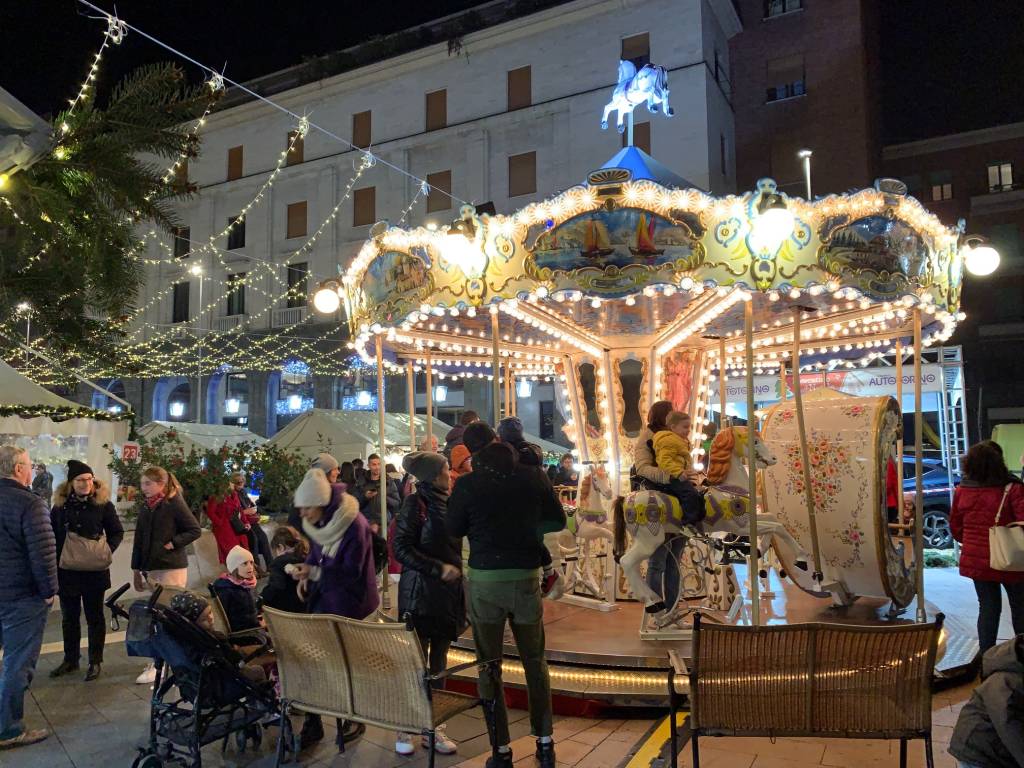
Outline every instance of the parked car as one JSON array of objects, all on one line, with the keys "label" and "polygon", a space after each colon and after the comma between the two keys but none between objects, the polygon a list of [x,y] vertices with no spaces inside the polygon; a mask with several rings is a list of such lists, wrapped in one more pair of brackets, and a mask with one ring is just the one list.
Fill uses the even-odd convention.
[{"label": "parked car", "polygon": [[[950,484],[950,473],[941,460],[924,458],[922,475],[924,503],[923,534],[925,547],[939,549],[951,549],[954,543],[950,526],[951,491]],[[903,461],[904,522],[912,522],[915,509],[914,496],[916,492],[915,457],[904,455]],[[959,484],[960,476],[953,473],[953,488]]]}]

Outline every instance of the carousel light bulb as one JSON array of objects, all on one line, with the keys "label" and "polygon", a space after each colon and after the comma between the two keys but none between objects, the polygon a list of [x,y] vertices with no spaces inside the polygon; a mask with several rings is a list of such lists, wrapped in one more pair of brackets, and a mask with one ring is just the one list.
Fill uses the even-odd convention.
[{"label": "carousel light bulb", "polygon": [[340,298],[336,289],[325,286],[318,289],[314,295],[313,302],[315,309],[322,314],[331,314],[337,311],[340,306]]},{"label": "carousel light bulb", "polygon": [[998,268],[1000,261],[1000,255],[997,250],[987,243],[981,242],[980,244],[965,248],[965,266],[968,272],[976,276],[986,276],[991,274]]}]

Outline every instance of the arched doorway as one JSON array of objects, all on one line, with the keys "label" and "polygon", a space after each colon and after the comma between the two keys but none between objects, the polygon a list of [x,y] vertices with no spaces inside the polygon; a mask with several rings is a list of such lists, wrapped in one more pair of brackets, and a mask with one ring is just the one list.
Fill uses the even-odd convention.
[{"label": "arched doorway", "polygon": [[[152,420],[162,420],[187,421],[189,418],[183,418],[184,413],[191,411],[191,386],[188,378],[181,376],[161,377],[154,387],[152,398]],[[170,405],[172,401],[172,392],[175,403],[184,403],[184,410],[180,410],[178,404],[174,408],[174,412],[182,414],[176,417],[172,416]]]},{"label": "arched doorway", "polygon": [[292,359],[285,362],[278,371],[274,371],[268,376],[267,392],[268,436],[274,434],[304,412],[314,408],[314,387],[312,374],[308,365],[303,361]]},{"label": "arched doorway", "polygon": [[[92,394],[92,408],[98,410],[108,410],[113,413],[121,413],[124,409],[123,405],[102,392],[94,390]],[[123,400],[127,400],[124,384],[120,379],[111,379],[101,383],[102,387]]]}]

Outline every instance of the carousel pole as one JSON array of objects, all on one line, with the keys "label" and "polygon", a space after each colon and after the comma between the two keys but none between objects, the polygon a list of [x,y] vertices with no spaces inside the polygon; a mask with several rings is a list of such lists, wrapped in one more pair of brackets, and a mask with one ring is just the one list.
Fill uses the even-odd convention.
[{"label": "carousel pole", "polygon": [[506,417],[514,416],[514,410],[512,405],[511,384],[512,377],[511,364],[511,359],[507,359],[504,374],[504,381],[505,399],[504,404]]},{"label": "carousel pole", "polygon": [[[385,439],[385,409],[384,386],[383,345],[382,335],[376,334],[377,388],[378,434],[378,451],[382,461],[386,454]],[[387,503],[387,475],[382,466],[380,474],[380,483],[378,491],[381,513],[381,520],[382,534],[386,539],[389,526]],[[389,588],[390,578],[386,568],[382,578],[381,595],[381,603],[383,611],[388,612],[391,607]]]},{"label": "carousel pole", "polygon": [[719,431],[723,430],[728,427],[727,406],[727,385],[726,362],[726,345],[724,337],[720,339],[719,370],[720,404],[720,408]]},{"label": "carousel pole", "polygon": [[512,416],[517,416],[517,410],[518,406],[517,399],[517,383],[515,379],[515,375],[514,370],[510,369],[508,374],[509,380],[509,385],[508,389],[509,393],[509,400],[510,412]]},{"label": "carousel pole", "polygon": [[801,308],[795,307],[793,311],[793,340],[792,361],[794,380],[793,393],[800,446],[804,494],[813,554],[814,566],[813,581],[821,592],[823,577],[820,548],[815,509],[804,412],[802,400],[802,387],[800,381],[801,327]]},{"label": "carousel pole", "polygon": [[780,402],[786,402],[787,398],[787,393],[786,366],[785,362],[780,360],[780,366],[779,370],[780,380]]},{"label": "carousel pole", "polygon": [[915,572],[917,599],[917,621],[922,622],[927,621],[924,588],[923,495],[923,463],[922,456],[923,434],[922,393],[921,381],[922,373],[922,317],[920,308],[916,307],[913,312],[914,375],[915,443],[915,505],[914,534]]},{"label": "carousel pole", "polygon": [[897,338],[895,347],[896,353],[895,369],[896,373],[896,397],[899,406],[900,420],[900,428],[897,434],[896,453],[897,486],[898,490],[898,501],[897,522],[900,526],[899,531],[904,536],[906,532],[902,526],[903,516],[903,487],[904,473],[903,460],[905,441],[902,428],[903,400],[903,358],[904,354],[902,338]]},{"label": "carousel pole", "polygon": [[750,552],[748,563],[748,575],[750,590],[752,622],[753,626],[760,626],[759,562],[757,512],[757,476],[756,461],[754,377],[753,328],[753,301],[751,296],[744,304],[745,346],[747,399],[747,421],[748,475]]},{"label": "carousel pole", "polygon": [[407,401],[410,423],[410,450],[413,451],[417,450],[416,427],[415,416],[416,418],[415,393],[415,374],[413,360],[407,361]]},{"label": "carousel pole", "polygon": [[433,398],[432,375],[432,359],[430,349],[427,348],[425,358],[425,374],[426,396],[425,402],[426,408],[426,439],[428,444],[432,444],[433,430]]},{"label": "carousel pole", "polygon": [[492,386],[493,408],[493,425],[495,430],[501,418],[501,375],[499,341],[499,323],[497,306],[491,308],[492,352],[492,367],[493,377]]}]

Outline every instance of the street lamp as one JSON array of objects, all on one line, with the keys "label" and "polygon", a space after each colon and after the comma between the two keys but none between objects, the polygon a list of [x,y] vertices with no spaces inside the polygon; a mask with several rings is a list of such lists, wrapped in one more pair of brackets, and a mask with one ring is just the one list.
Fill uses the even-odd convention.
[{"label": "street lamp", "polygon": [[972,235],[965,238],[964,261],[966,269],[975,276],[986,276],[992,274],[998,267],[1000,263],[1000,254],[985,238]]},{"label": "street lamp", "polygon": [[323,314],[331,314],[337,311],[340,306],[340,293],[341,287],[337,280],[329,279],[320,284],[314,294],[313,300],[314,308],[319,312]]},{"label": "street lamp", "polygon": [[797,155],[803,162],[806,187],[806,201],[811,202],[812,198],[811,175],[811,162],[812,150],[804,148],[798,151]]}]

